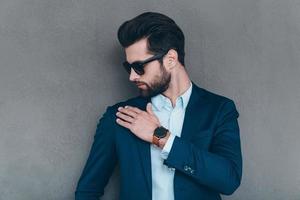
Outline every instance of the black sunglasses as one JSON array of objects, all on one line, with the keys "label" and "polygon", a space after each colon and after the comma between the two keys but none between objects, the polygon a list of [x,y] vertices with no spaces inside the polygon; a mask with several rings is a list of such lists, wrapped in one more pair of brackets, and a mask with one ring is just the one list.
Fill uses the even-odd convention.
[{"label": "black sunglasses", "polygon": [[166,53],[161,53],[163,54],[158,54],[151,57],[143,61],[136,61],[132,63],[131,64],[127,62],[128,61],[123,62],[123,65],[126,71],[130,74],[131,72],[131,68],[133,68],[136,73],[140,75],[143,75],[144,73],[144,68],[145,64],[149,63],[155,60],[161,59]]}]

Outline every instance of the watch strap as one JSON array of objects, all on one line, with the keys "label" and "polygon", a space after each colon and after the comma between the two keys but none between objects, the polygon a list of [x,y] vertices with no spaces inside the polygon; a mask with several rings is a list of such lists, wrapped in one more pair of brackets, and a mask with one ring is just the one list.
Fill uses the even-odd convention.
[{"label": "watch strap", "polygon": [[159,146],[159,140],[161,139],[153,134],[152,143],[156,145],[157,146]]}]

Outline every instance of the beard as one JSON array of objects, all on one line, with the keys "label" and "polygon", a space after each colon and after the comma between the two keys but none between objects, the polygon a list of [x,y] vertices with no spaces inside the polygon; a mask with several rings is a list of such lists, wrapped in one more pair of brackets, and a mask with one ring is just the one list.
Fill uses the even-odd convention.
[{"label": "beard", "polygon": [[144,83],[144,85],[146,88],[147,89],[143,89],[139,88],[140,95],[144,97],[148,97],[150,98],[159,94],[162,93],[168,89],[171,79],[171,74],[167,72],[163,65],[160,65],[161,72],[159,75],[155,76],[151,84]]}]

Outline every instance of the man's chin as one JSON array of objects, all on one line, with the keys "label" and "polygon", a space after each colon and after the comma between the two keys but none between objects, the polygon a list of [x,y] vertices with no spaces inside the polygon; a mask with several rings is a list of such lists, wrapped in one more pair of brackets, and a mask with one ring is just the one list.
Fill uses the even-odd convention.
[{"label": "man's chin", "polygon": [[140,96],[144,97],[145,98],[151,97],[154,96],[151,91],[150,91],[147,89],[143,89],[139,88],[139,92]]},{"label": "man's chin", "polygon": [[139,89],[139,94],[143,97],[149,97],[149,92],[148,91],[143,89]]},{"label": "man's chin", "polygon": [[139,93],[142,97],[146,98],[150,98],[155,96],[159,94],[159,93],[152,91],[139,89]]}]

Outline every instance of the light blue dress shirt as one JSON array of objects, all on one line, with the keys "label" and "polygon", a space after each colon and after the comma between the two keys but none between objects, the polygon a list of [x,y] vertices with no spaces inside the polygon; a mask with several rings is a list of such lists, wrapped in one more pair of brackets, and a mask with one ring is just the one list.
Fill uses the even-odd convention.
[{"label": "light blue dress shirt", "polygon": [[161,94],[155,96],[151,98],[152,105],[152,109],[155,114],[158,118],[160,122],[160,124],[169,130],[171,134],[166,143],[163,149],[160,148],[153,144],[150,145],[151,151],[151,161],[152,183],[152,200],[174,200],[174,193],[173,182],[175,170],[174,168],[170,168],[162,163],[166,159],[172,147],[173,142],[176,136],[180,137],[186,108],[189,101],[192,90],[192,84],[190,81],[190,87],[180,96],[176,100],[176,104],[174,108],[173,107],[170,99],[166,97]]}]

